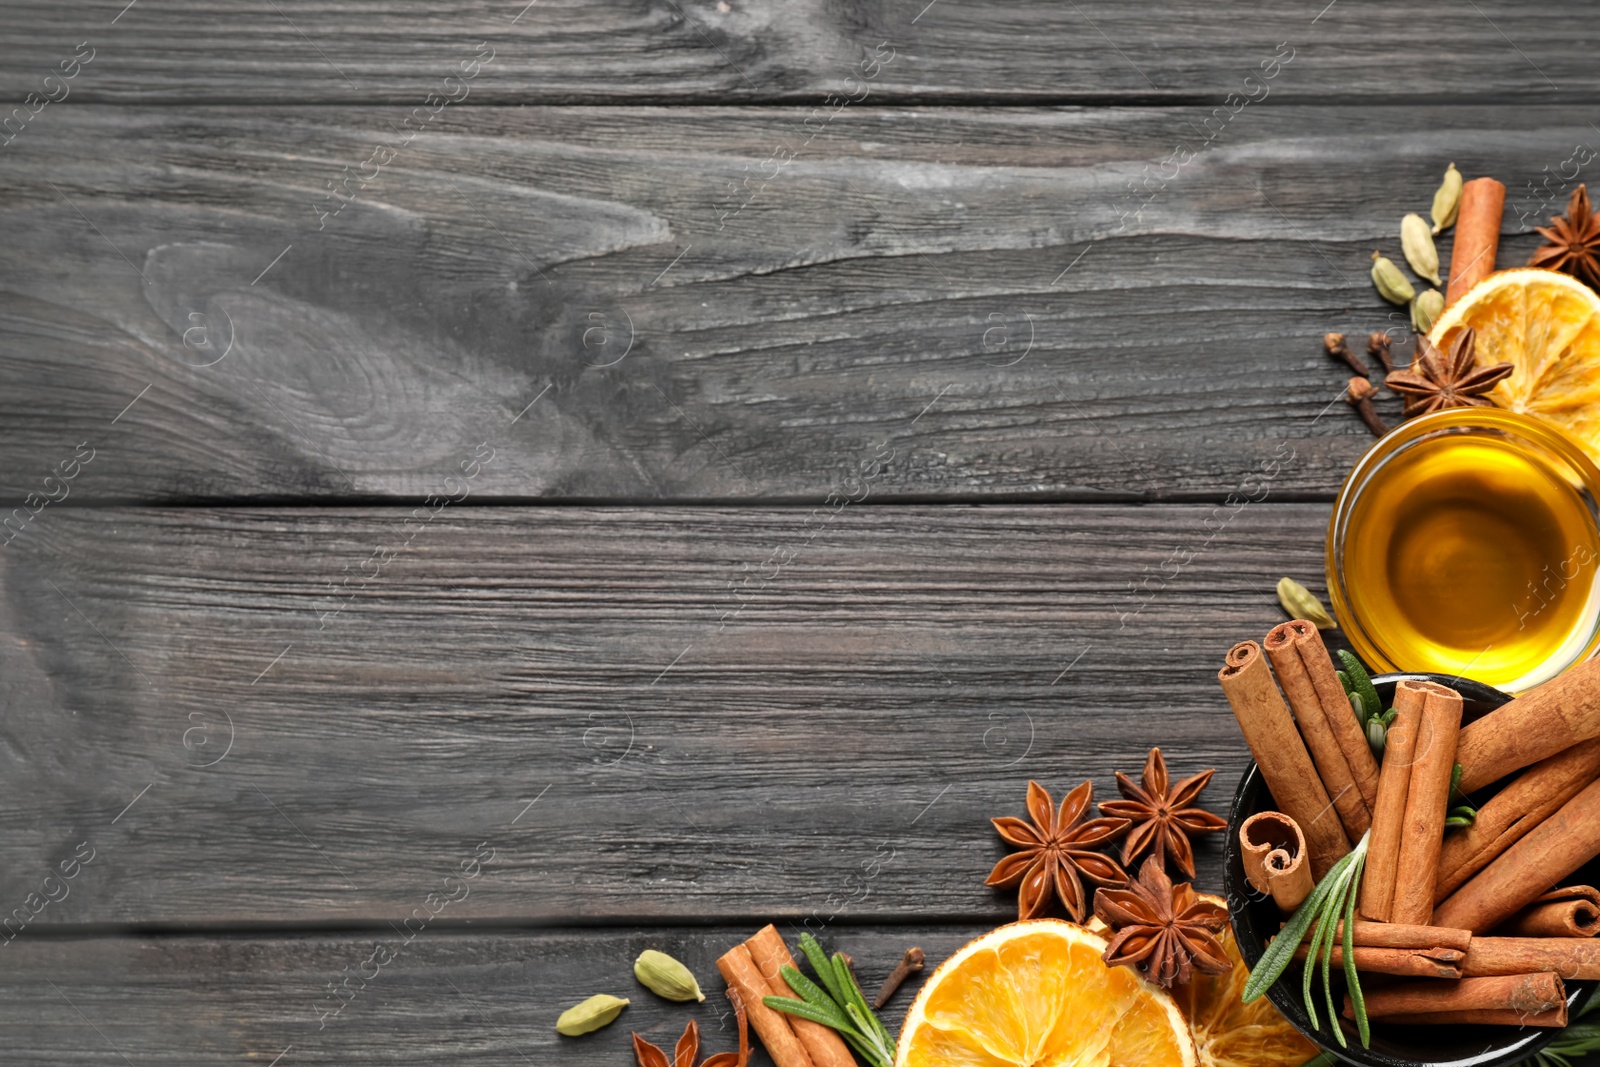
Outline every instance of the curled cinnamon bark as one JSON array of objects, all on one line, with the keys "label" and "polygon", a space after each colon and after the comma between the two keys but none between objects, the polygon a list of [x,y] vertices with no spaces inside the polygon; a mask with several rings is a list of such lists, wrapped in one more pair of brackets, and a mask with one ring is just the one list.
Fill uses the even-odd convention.
[{"label": "curled cinnamon bark", "polygon": [[1549,818],[1528,833],[1443,902],[1434,912],[1434,920],[1442,925],[1465,927],[1479,933],[1493,929],[1600,853],[1600,782],[1592,783]]},{"label": "curled cinnamon bark", "polygon": [[[1504,851],[1557,810],[1600,775],[1600,737],[1576,744],[1531,766],[1478,809],[1473,825],[1449,833],[1442,844],[1435,893],[1436,902],[1443,900]],[[1463,745],[1470,727],[1463,728]],[[1369,857],[1369,877],[1373,862]]]},{"label": "curled cinnamon bark", "polygon": [[740,943],[717,960],[717,966],[729,986],[731,995],[736,996],[744,1008],[762,1043],[778,1067],[816,1067],[784,1015],[765,1005],[762,998],[772,993],[745,944]]},{"label": "curled cinnamon bark", "polygon": [[1458,759],[1464,765],[1460,791],[1470,793],[1524,767],[1600,735],[1600,659],[1588,659],[1462,729]]},{"label": "curled cinnamon bark", "polygon": [[1498,932],[1512,936],[1553,937],[1593,937],[1600,932],[1600,891],[1593,887],[1580,885],[1559,888],[1544,894],[1505,923]]},{"label": "curled cinnamon bark", "polygon": [[1319,880],[1351,847],[1311,758],[1272,676],[1259,644],[1247,640],[1231,648],[1217,676],[1277,808],[1294,820],[1303,831],[1314,878]]},{"label": "curled cinnamon bark", "polygon": [[[764,980],[771,995],[799,998],[781,975],[781,967],[796,967],[796,963],[775,926],[768,924],[743,943],[756,968]],[[788,1015],[785,1019],[807,1053],[814,1067],[855,1067],[855,1061],[849,1049],[837,1031],[814,1022]]]},{"label": "curled cinnamon bark", "polygon": [[[1352,935],[1353,944],[1357,946],[1423,949],[1444,948],[1466,951],[1475,940],[1471,930],[1448,927],[1365,921],[1357,919],[1354,924]],[[1342,943],[1343,922],[1336,927],[1335,944]]]},{"label": "curled cinnamon bark", "polygon": [[[1362,972],[1421,978],[1461,979],[1465,953],[1458,949],[1440,948],[1398,948],[1355,946],[1353,952],[1356,969]],[[1343,967],[1343,947],[1337,944],[1331,949],[1330,964],[1333,968]],[[1295,952],[1297,961],[1308,957],[1308,948],[1303,946]]]},{"label": "curled cinnamon bark", "polygon": [[1455,229],[1446,296],[1446,306],[1452,304],[1494,270],[1503,213],[1505,186],[1495,179],[1484,177],[1464,183]]},{"label": "curled cinnamon bark", "polygon": [[1272,664],[1273,672],[1282,687],[1324,785],[1332,801],[1348,838],[1355,841],[1370,828],[1371,806],[1377,798],[1378,767],[1315,625],[1305,620],[1293,620],[1273,628],[1262,642]]},{"label": "curled cinnamon bark", "polygon": [[1409,790],[1418,734],[1427,692],[1406,680],[1397,685],[1393,703],[1395,718],[1388,728],[1377,796],[1360,899],[1361,914],[1370,920],[1390,921]]},{"label": "curled cinnamon bark", "polygon": [[1568,1014],[1564,1004],[1559,1008],[1542,1012],[1528,1013],[1513,1009],[1469,1009],[1418,1014],[1392,1020],[1412,1025],[1458,1025],[1462,1024],[1521,1027],[1562,1028],[1568,1024]]},{"label": "curled cinnamon bark", "polygon": [[1467,976],[1515,975],[1544,971],[1556,973],[1566,980],[1600,980],[1600,939],[1556,937],[1474,937],[1463,961],[1463,973]]},{"label": "curled cinnamon bark", "polygon": [[1312,891],[1313,881],[1303,832],[1294,820],[1280,812],[1268,811],[1251,816],[1240,827],[1241,855],[1247,879],[1258,891],[1272,896],[1275,904],[1285,913],[1293,912]]},{"label": "curled cinnamon bark", "polygon": [[[1482,1021],[1461,1019],[1456,1013],[1485,1011],[1514,1013],[1523,1017],[1538,1017],[1558,1011],[1565,1021],[1565,989],[1561,978],[1552,971],[1528,974],[1470,978],[1451,982],[1427,981],[1408,982],[1371,990],[1364,995],[1366,1012],[1370,1018],[1409,1022],[1436,1022],[1441,1015],[1457,1016],[1452,1021]],[[1350,1001],[1347,996],[1345,1015],[1352,1017]]]},{"label": "curled cinnamon bark", "polygon": [[[1425,695],[1410,776],[1399,854],[1394,876],[1395,886],[1389,917],[1392,922],[1428,925],[1434,918],[1433,887],[1435,883],[1462,714],[1462,697],[1452,689],[1435,683],[1406,680],[1399,685],[1421,689]],[[1440,920],[1439,924],[1478,929],[1470,924]]]}]

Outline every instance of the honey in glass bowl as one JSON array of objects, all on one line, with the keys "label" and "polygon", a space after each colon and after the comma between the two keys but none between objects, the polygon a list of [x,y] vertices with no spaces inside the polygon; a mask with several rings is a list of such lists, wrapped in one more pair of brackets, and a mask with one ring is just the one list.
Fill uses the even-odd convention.
[{"label": "honey in glass bowl", "polygon": [[1534,419],[1502,410],[1469,408],[1441,412],[1411,420],[1378,442],[1355,467],[1341,492],[1329,530],[1329,589],[1338,615],[1359,655],[1382,670],[1420,671],[1467,677],[1513,693],[1531,688],[1594,652],[1600,641],[1600,541],[1596,501],[1600,496],[1600,471],[1565,434]]}]

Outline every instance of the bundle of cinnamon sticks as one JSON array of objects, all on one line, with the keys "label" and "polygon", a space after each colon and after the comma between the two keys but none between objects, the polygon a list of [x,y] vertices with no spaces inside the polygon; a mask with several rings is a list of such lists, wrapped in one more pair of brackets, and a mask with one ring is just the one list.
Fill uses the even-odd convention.
[{"label": "bundle of cinnamon sticks", "polygon": [[[1315,626],[1297,619],[1231,648],[1218,677],[1278,810],[1255,816],[1241,828],[1241,853],[1249,882],[1287,913],[1364,836],[1367,852],[1351,951],[1356,971],[1412,978],[1365,993],[1369,1018],[1410,1023],[1465,1023],[1563,1026],[1567,1022],[1563,980],[1600,978],[1600,890],[1561,883],[1600,852],[1600,660],[1588,661],[1463,727],[1461,695],[1447,686],[1412,678],[1398,682],[1380,766]],[[1445,832],[1455,765],[1463,795],[1509,778],[1466,827]]]},{"label": "bundle of cinnamon sticks", "polygon": [[769,924],[718,959],[717,966],[729,987],[730,994],[742,1004],[758,1036],[777,1067],[856,1067],[855,1059],[839,1034],[826,1026],[774,1010],[762,1003],[765,996],[798,997],[781,976],[781,967],[796,967],[795,960],[775,927]]}]

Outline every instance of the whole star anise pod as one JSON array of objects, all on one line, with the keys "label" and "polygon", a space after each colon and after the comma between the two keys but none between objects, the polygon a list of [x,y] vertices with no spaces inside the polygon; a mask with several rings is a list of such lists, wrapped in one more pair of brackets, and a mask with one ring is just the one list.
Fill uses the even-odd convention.
[{"label": "whole star anise pod", "polygon": [[1514,371],[1511,363],[1503,362],[1485,367],[1476,365],[1475,331],[1468,327],[1455,336],[1447,356],[1424,335],[1417,334],[1417,354],[1410,369],[1397,370],[1386,376],[1385,385],[1406,397],[1403,418],[1456,407],[1492,407],[1494,403],[1483,395]]},{"label": "whole star anise pod", "polygon": [[[694,1067],[699,1045],[698,1023],[691,1019],[687,1024],[670,1060],[662,1049],[633,1032],[632,1037],[638,1067]],[[704,1060],[698,1067],[745,1067],[752,1052],[748,1039],[748,1025],[742,1002],[730,993],[739,1028],[739,1052],[718,1053]]]},{"label": "whole star anise pod", "polygon": [[1600,289],[1600,220],[1593,215],[1585,183],[1579,184],[1573,191],[1569,199],[1566,216],[1553,218],[1551,226],[1535,228],[1549,243],[1537,249],[1529,260],[1529,266],[1550,268],[1573,275],[1592,288]]},{"label": "whole star anise pod", "polygon": [[1214,774],[1214,769],[1209,769],[1169,786],[1168,769],[1159,747],[1150,749],[1142,776],[1142,788],[1120,771],[1115,775],[1119,791],[1125,799],[1102,802],[1098,807],[1104,815],[1129,819],[1133,825],[1122,846],[1121,862],[1127,867],[1146,851],[1164,866],[1169,857],[1190,880],[1195,877],[1193,851],[1188,834],[1220,832],[1228,827],[1226,820],[1194,805]]},{"label": "whole star anise pod", "polygon": [[1106,964],[1133,966],[1149,980],[1167,988],[1186,983],[1196,969],[1213,976],[1227,973],[1233,965],[1216,935],[1228,923],[1227,907],[1201,898],[1188,882],[1174,886],[1154,856],[1145,861],[1137,880],[1120,889],[1103,889],[1097,894],[1095,914],[1115,932],[1104,954]]},{"label": "whole star anise pod", "polygon": [[1000,860],[985,881],[988,886],[1008,887],[1019,884],[1018,919],[1036,918],[1047,908],[1053,891],[1074,920],[1082,921],[1089,904],[1082,877],[1101,885],[1125,883],[1128,873],[1113,859],[1093,850],[1115,839],[1129,827],[1129,821],[1121,818],[1084,819],[1092,804],[1092,782],[1086,781],[1063,797],[1058,813],[1047,789],[1030,780],[1026,802],[1032,822],[1010,816],[990,820],[1006,843],[1021,850]]}]

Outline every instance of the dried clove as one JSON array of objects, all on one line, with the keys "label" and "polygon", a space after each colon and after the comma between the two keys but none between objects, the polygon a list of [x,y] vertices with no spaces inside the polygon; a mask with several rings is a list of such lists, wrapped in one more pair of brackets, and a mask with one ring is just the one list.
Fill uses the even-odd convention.
[{"label": "dried clove", "polygon": [[1326,352],[1331,358],[1340,359],[1354,372],[1364,377],[1368,375],[1367,369],[1350,349],[1347,344],[1345,334],[1334,332],[1327,332],[1324,337],[1324,347]]},{"label": "dried clove", "polygon": [[875,998],[873,1005],[875,1009],[881,1009],[910,975],[923,969],[925,958],[923,950],[918,947],[912,947],[906,951],[903,958],[885,980]]},{"label": "dried clove", "polygon": [[1384,370],[1385,374],[1392,373],[1395,368],[1391,352],[1392,340],[1387,333],[1376,331],[1369,334],[1367,349],[1368,354],[1380,362]]},{"label": "dried clove", "polygon": [[1371,402],[1373,397],[1377,394],[1377,390],[1366,377],[1351,377],[1349,384],[1346,399],[1355,409],[1374,436],[1382,437],[1389,431],[1377,414]]}]

